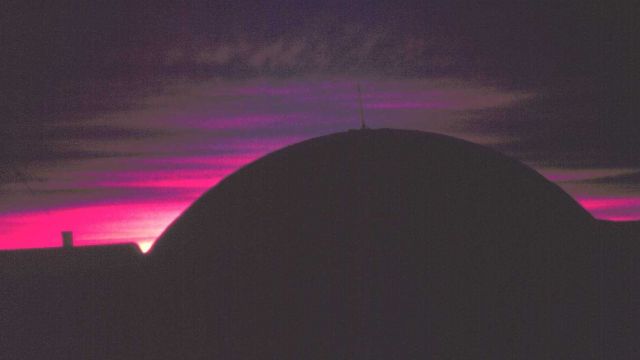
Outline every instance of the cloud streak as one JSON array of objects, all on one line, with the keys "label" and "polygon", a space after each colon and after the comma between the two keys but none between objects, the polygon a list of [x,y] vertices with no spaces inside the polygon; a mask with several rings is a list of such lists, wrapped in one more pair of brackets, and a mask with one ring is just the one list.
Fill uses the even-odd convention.
[{"label": "cloud streak", "polygon": [[[177,79],[164,83],[162,92],[136,98],[136,107],[94,115],[80,126],[63,120],[52,125],[58,135],[48,138],[49,145],[61,153],[86,154],[86,156],[43,156],[31,170],[40,181],[29,183],[36,195],[20,188],[20,184],[4,183],[4,200],[0,209],[0,225],[3,229],[0,248],[8,248],[58,245],[60,230],[74,230],[79,244],[89,244],[132,241],[148,246],[176,216],[201,194],[233,171],[269,152],[304,139],[358,127],[358,97],[355,84],[362,84],[365,115],[369,126],[415,129],[445,133],[495,147],[513,149],[515,137],[490,127],[477,129],[479,119],[485,119],[487,113],[510,112],[535,98],[535,94],[498,88],[458,79],[418,79],[329,76],[311,76],[299,79],[266,78],[197,80]],[[620,195],[609,189],[607,195],[598,194],[597,178],[633,176],[635,168],[552,167],[539,156],[534,164],[544,175],[560,184],[596,216],[613,219],[640,218],[640,194]]]}]

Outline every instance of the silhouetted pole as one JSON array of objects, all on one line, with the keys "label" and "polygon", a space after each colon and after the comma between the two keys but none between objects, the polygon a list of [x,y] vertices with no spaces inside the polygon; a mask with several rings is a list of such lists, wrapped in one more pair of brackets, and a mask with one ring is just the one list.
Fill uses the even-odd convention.
[{"label": "silhouetted pole", "polygon": [[73,232],[71,231],[62,231],[63,248],[72,248],[73,246]]},{"label": "silhouetted pole", "polygon": [[363,107],[361,90],[360,85],[358,82],[357,86],[359,102],[359,111],[361,123],[361,130],[365,130],[366,128],[366,124],[365,126]]}]

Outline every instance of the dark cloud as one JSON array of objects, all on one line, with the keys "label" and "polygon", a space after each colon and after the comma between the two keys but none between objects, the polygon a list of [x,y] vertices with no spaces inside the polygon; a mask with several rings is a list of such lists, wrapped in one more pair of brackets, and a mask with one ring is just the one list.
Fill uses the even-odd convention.
[{"label": "dark cloud", "polygon": [[116,141],[126,139],[139,139],[144,138],[166,136],[166,133],[156,129],[136,129],[113,126],[100,125],[84,126],[81,124],[75,124],[73,125],[66,125],[50,127],[45,129],[45,136],[50,139],[58,140],[63,139],[76,139],[99,140],[111,140]]},{"label": "dark cloud", "polygon": [[584,180],[583,182],[588,184],[605,185],[609,185],[629,190],[640,191],[640,171],[631,173],[612,176],[603,177],[592,179]]},{"label": "dark cloud", "polygon": [[[629,95],[629,74],[635,67],[634,45],[636,41],[634,7],[630,4],[589,1],[496,1],[482,2],[460,1],[360,1],[346,2],[246,1],[137,2],[125,1],[67,2],[42,3],[38,6],[19,4],[6,13],[3,42],[10,55],[1,60],[17,84],[8,103],[22,109],[51,108],[60,103],[90,103],[93,99],[82,101],[61,93],[61,89],[93,89],[95,98],[100,98],[108,91],[99,89],[101,82],[117,79],[144,84],[162,77],[189,76],[199,77],[226,76],[246,77],[260,75],[293,76],[313,72],[385,74],[395,76],[457,76],[525,89],[562,86],[569,82],[590,80],[592,89],[606,88],[606,94]],[[58,112],[73,112],[62,107]]]},{"label": "dark cloud", "polygon": [[[154,138],[169,135],[160,130],[136,129],[115,126],[95,125],[89,126],[81,124],[59,125],[41,124],[37,126],[32,126],[21,124],[21,126],[5,127],[4,131],[0,131],[3,141],[0,145],[0,172],[6,174],[20,172],[19,168],[39,162],[61,162],[69,160],[74,160],[119,157],[129,157],[136,154],[125,150],[121,152],[113,151],[88,150],[80,146],[73,150],[74,142],[80,140],[90,141],[94,140],[115,142],[126,140],[149,138]],[[4,178],[0,177],[0,184]]]},{"label": "dark cloud", "polygon": [[464,128],[468,130],[501,135],[516,140],[501,145],[500,149],[523,160],[547,165],[571,167],[579,166],[596,167],[640,167],[640,142],[636,141],[640,135],[640,123],[619,104],[610,102],[605,98],[597,98],[589,89],[577,88],[571,93],[568,88],[563,92],[548,92],[506,108],[484,110],[476,113],[476,119],[466,122]]},{"label": "dark cloud", "polygon": [[103,187],[79,189],[75,188],[49,189],[27,188],[20,184],[16,184],[12,188],[5,191],[0,187],[0,195],[5,201],[0,204],[0,214],[9,213],[35,211],[45,209],[50,211],[61,208],[69,208],[85,206],[107,205],[122,202],[166,201],[179,199],[182,197],[189,198],[194,196],[186,190],[174,189],[170,192],[161,188],[150,188],[143,191],[139,189],[122,187]]}]

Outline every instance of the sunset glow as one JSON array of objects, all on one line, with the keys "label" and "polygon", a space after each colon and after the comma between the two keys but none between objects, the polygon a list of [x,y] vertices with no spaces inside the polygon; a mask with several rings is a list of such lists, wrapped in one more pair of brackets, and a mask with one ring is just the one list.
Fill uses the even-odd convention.
[{"label": "sunset glow", "polygon": [[[145,131],[145,135],[129,137],[118,135],[63,141],[55,145],[67,152],[95,152],[99,155],[76,159],[62,159],[26,169],[36,181],[16,181],[5,186],[4,202],[0,204],[0,249],[61,246],[61,231],[73,231],[77,246],[132,242],[137,243],[143,251],[148,251],[155,240],[173,220],[204,192],[241,167],[270,152],[305,139],[357,127],[357,94],[354,90],[355,81],[362,83],[367,121],[370,126],[414,129],[449,134],[489,146],[499,146],[512,143],[518,139],[485,131],[464,130],[465,117],[475,112],[501,108],[525,101],[534,95],[445,80],[404,80],[382,79],[374,81],[329,78],[299,81],[264,80],[188,83],[178,81],[165,84],[165,94],[140,98],[141,107],[92,117],[85,121],[85,128],[99,132],[114,126],[122,127],[122,133]],[[574,188],[570,185],[609,176],[624,176],[635,173],[636,168],[551,168],[541,164],[537,169],[550,180],[560,183],[580,204],[597,218],[615,220],[640,220],[640,194],[621,195],[614,191],[604,195],[596,185]],[[74,127],[74,123],[59,123],[60,132]]]},{"label": "sunset glow", "polygon": [[55,209],[26,213],[6,215],[0,218],[0,225],[4,230],[3,238],[9,240],[2,243],[4,249],[36,247],[56,247],[61,246],[61,231],[70,230],[74,233],[74,246],[95,245],[113,243],[137,243],[143,251],[147,250],[168,224],[180,214],[189,203],[167,203],[145,203],[100,205],[62,209]]},{"label": "sunset glow", "polygon": [[596,218],[614,221],[627,221],[640,220],[640,197],[601,197],[597,198],[579,198],[578,202]]}]

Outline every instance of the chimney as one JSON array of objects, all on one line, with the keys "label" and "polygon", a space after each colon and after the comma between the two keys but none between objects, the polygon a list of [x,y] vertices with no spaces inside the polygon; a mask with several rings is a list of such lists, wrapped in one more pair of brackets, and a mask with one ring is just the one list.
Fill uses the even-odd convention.
[{"label": "chimney", "polygon": [[62,231],[62,236],[63,248],[72,248],[73,246],[73,232],[71,231]]}]

